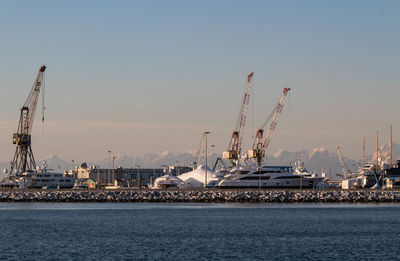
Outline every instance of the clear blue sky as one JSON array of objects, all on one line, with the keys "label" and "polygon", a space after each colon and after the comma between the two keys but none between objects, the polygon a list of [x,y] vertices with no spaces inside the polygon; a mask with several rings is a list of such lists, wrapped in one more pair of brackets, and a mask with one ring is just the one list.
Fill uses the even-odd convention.
[{"label": "clear blue sky", "polygon": [[[256,128],[269,114],[277,100],[283,87],[291,87],[293,91],[273,139],[270,154],[279,149],[292,150],[322,146],[333,149],[340,144],[346,156],[359,157],[362,138],[365,134],[372,147],[375,130],[384,129],[382,140],[387,139],[387,128],[393,123],[395,141],[400,142],[400,125],[398,121],[400,90],[400,1],[1,1],[0,16],[0,83],[1,89],[0,116],[0,161],[10,160],[13,152],[11,137],[17,126],[18,110],[25,100],[40,64],[45,63],[48,67],[46,76],[47,118],[43,137],[41,124],[36,121],[34,129],[34,151],[39,158],[54,153],[66,159],[91,160],[104,157],[109,149],[133,156],[164,150],[182,152],[193,149],[198,145],[200,133],[206,129],[211,131],[210,140],[219,151],[226,149],[238,112],[247,73],[254,71],[254,114],[251,105],[247,126]],[[246,135],[251,134],[252,130],[247,128]]]}]

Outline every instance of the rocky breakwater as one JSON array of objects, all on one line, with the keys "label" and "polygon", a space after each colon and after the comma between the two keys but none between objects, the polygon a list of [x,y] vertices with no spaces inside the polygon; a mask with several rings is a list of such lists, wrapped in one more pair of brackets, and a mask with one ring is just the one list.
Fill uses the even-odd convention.
[{"label": "rocky breakwater", "polygon": [[292,191],[288,190],[188,190],[96,190],[90,191],[70,190],[52,191],[40,190],[2,190],[0,193],[0,201],[3,202],[138,202],[189,203],[203,202],[216,203],[232,203],[236,202],[249,203],[279,203],[328,202],[396,202],[400,203],[400,190],[296,190]]}]

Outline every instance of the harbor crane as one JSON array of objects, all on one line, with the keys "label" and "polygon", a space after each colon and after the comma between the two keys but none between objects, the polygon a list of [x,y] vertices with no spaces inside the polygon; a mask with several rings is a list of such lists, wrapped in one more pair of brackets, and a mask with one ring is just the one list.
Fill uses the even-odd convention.
[{"label": "harbor crane", "polygon": [[203,155],[201,155],[204,142],[205,142],[205,133],[203,133],[202,132],[201,137],[199,148],[197,152],[196,159],[196,161],[194,163],[194,168],[195,168],[199,165],[200,165],[201,161],[200,163],[201,157]]},{"label": "harbor crane", "polygon": [[44,73],[46,69],[46,65],[42,65],[39,70],[37,76],[28,96],[25,102],[20,110],[20,115],[17,132],[13,134],[12,140],[13,144],[16,144],[16,149],[12,162],[11,160],[10,174],[14,174],[18,176],[27,171],[32,171],[36,169],[36,165],[33,154],[31,146],[31,135],[33,124],[35,114],[39,98],[41,88],[43,89],[42,94],[42,122],[44,122],[44,112],[45,108],[44,103]]},{"label": "harbor crane", "polygon": [[347,179],[351,177],[351,174],[344,161],[343,156],[341,150],[339,146],[336,146],[336,148],[338,156],[339,161],[343,171],[343,179]]},{"label": "harbor crane", "polygon": [[254,72],[251,72],[247,77],[247,81],[241,108],[236,126],[235,130],[232,132],[232,136],[228,148],[228,150],[223,152],[223,158],[231,160],[233,165],[237,165],[239,157],[241,152],[241,148],[243,136],[246,120],[247,113],[249,101],[252,85],[252,79],[254,76]]},{"label": "harbor crane", "polygon": [[[253,148],[248,151],[248,157],[255,159],[258,165],[262,165],[261,164],[266,154],[265,152],[269,146],[273,134],[275,130],[287,96],[289,91],[292,89],[288,88],[284,88],[278,103],[270,115],[257,131],[255,139],[253,144]],[[272,121],[269,128],[264,141],[263,142],[264,136],[264,130],[267,124],[272,117]]]}]

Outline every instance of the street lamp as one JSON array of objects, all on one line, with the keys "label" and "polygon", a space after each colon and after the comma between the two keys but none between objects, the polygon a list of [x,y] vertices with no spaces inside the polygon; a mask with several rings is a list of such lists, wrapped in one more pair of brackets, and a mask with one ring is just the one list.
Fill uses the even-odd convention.
[{"label": "street lamp", "polygon": [[205,131],[204,130],[205,140],[205,181],[204,188],[207,188],[207,135],[211,132]]},{"label": "street lamp", "polygon": [[109,150],[108,153],[109,154],[108,159],[108,181],[112,180],[111,179],[110,167],[111,163],[110,164],[111,158],[111,150]]},{"label": "street lamp", "polygon": [[112,179],[113,185],[115,182],[115,173],[114,162],[117,157],[115,156],[113,156],[112,159]]}]

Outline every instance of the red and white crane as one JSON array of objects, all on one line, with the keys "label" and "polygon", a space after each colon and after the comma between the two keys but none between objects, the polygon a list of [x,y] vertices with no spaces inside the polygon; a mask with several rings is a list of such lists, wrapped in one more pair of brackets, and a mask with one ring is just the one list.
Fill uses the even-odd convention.
[{"label": "red and white crane", "polygon": [[242,141],[246,120],[248,107],[250,96],[252,85],[252,79],[254,75],[254,72],[251,72],[247,77],[247,81],[241,108],[236,126],[235,130],[232,132],[232,136],[228,148],[228,150],[223,152],[223,159],[230,159],[233,164],[236,165],[238,159],[241,152]]},{"label": "red and white crane", "polygon": [[[256,137],[253,144],[253,148],[250,150],[248,150],[248,156],[251,158],[255,158],[258,165],[261,165],[263,159],[266,155],[265,151],[266,151],[271,141],[272,136],[275,130],[286,99],[287,95],[291,88],[284,88],[278,103],[271,114],[263,124],[257,131]],[[271,118],[273,117],[270,127],[267,133],[264,142],[263,139],[264,129]]]}]

